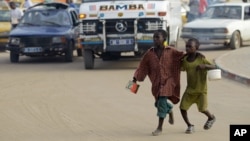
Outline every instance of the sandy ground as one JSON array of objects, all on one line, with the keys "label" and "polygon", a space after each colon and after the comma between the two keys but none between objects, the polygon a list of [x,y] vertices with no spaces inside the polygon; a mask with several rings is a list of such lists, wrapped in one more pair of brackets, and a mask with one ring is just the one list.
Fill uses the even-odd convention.
[{"label": "sandy ground", "polygon": [[[159,140],[179,141],[183,140],[188,141],[196,141],[200,140],[207,141],[229,141],[229,124],[250,124],[250,104],[249,92],[250,88],[235,82],[225,79],[218,81],[209,81],[209,110],[216,115],[217,120],[212,129],[207,131],[203,130],[203,125],[207,119],[204,115],[198,113],[195,105],[189,110],[190,119],[195,126],[196,130],[194,134],[188,135],[184,133],[186,127],[182,119],[178,108],[178,104],[174,106],[175,124],[170,126],[166,121],[162,135],[155,137],[150,134],[156,127],[158,120],[156,116],[156,110],[153,105],[154,101],[150,91],[150,84],[147,78],[142,84],[137,95],[131,93],[125,89],[126,83],[132,76],[138,61],[129,61],[107,62],[97,61],[95,70],[88,71],[84,69],[82,58],[76,58],[73,63],[64,63],[60,59],[56,60],[27,58],[22,58],[19,64],[10,64],[8,53],[0,53],[0,140],[3,141],[104,141],[152,141]],[[186,84],[184,72],[181,75],[182,93]]]}]

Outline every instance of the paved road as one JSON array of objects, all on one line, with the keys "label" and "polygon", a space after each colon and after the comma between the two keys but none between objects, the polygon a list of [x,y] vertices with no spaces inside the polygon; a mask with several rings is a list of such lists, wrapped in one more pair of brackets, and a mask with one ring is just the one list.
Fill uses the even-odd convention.
[{"label": "paved road", "polygon": [[[95,141],[147,141],[164,140],[179,141],[183,140],[188,141],[200,140],[207,141],[229,141],[229,124],[250,124],[250,105],[249,92],[250,88],[237,82],[226,79],[218,81],[209,81],[209,110],[216,115],[217,120],[214,126],[211,130],[205,131],[202,127],[206,120],[205,116],[197,112],[195,105],[189,110],[190,120],[195,124],[196,130],[195,134],[189,135],[184,133],[186,127],[182,119],[178,108],[178,104],[174,106],[175,120],[175,125],[164,124],[164,131],[162,135],[157,137],[151,136],[151,132],[156,128],[157,122],[156,112],[153,105],[154,101],[150,91],[150,84],[148,79],[143,82],[137,95],[132,94],[124,89],[125,85],[132,75],[139,61],[123,60],[115,62],[105,62],[97,60],[95,70],[85,70],[82,58],[75,57],[74,63],[64,63],[61,58],[51,59],[31,58],[27,57],[21,58],[21,62],[17,64],[11,64],[9,61],[9,55],[7,51],[6,53],[0,53],[0,139],[2,141]],[[201,48],[202,53],[209,57],[226,53],[233,53],[234,51],[222,49],[213,51]],[[182,73],[181,79],[182,93],[186,84],[185,73]]]}]

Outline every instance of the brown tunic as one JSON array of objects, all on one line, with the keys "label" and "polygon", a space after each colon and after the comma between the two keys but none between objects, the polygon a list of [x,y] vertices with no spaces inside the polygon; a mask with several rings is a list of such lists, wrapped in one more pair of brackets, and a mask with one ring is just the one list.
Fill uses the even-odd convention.
[{"label": "brown tunic", "polygon": [[170,101],[175,104],[179,103],[180,97],[180,80],[181,58],[183,57],[184,53],[175,49],[176,48],[170,47],[166,47],[163,51],[160,60],[157,56],[155,52],[155,48],[152,48],[147,51],[143,57],[140,63],[138,68],[136,70],[134,76],[138,81],[144,81],[145,77],[148,76],[152,84],[152,88],[151,88],[153,96],[154,96],[156,100],[159,96],[167,96]]}]

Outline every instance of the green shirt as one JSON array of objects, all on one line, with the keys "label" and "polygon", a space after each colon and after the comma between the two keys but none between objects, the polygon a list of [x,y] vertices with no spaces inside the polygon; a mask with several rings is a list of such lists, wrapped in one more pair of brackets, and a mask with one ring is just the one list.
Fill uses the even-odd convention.
[{"label": "green shirt", "polygon": [[181,68],[182,71],[186,71],[187,73],[187,86],[185,92],[186,93],[192,94],[196,94],[207,93],[207,69],[199,70],[196,69],[199,64],[207,64],[211,65],[211,63],[204,57],[198,56],[193,62],[189,62],[187,61],[187,57],[188,56],[184,57]]}]

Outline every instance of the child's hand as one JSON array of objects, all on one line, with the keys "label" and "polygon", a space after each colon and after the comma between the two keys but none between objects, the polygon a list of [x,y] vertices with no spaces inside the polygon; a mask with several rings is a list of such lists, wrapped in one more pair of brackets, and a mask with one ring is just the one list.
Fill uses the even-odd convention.
[{"label": "child's hand", "polygon": [[196,70],[199,70],[206,69],[206,65],[205,64],[201,64],[197,66]]},{"label": "child's hand", "polygon": [[135,83],[137,82],[136,78],[134,76],[132,81]]}]

